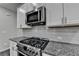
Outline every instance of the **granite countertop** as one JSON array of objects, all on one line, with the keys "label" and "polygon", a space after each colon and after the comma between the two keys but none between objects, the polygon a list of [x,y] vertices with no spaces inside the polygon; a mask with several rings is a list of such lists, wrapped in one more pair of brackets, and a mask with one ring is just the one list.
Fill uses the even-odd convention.
[{"label": "granite countertop", "polygon": [[[48,45],[46,47],[42,52],[53,56],[79,56],[79,44],[66,43],[62,42],[53,41],[49,41]],[[9,40],[16,42],[17,43],[21,40],[28,38],[26,37],[15,37],[17,38],[12,38]]]},{"label": "granite countertop", "polygon": [[50,41],[43,52],[50,55],[55,56],[79,56],[79,44],[66,43],[62,42],[52,41]]},{"label": "granite countertop", "polygon": [[23,36],[19,37],[16,37],[8,39],[17,43],[21,40],[25,39],[26,38],[28,37]]}]

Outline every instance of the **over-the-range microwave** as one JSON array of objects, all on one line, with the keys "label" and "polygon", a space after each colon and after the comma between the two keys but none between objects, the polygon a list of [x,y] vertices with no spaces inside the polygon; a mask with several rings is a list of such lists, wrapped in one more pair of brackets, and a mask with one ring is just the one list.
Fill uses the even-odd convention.
[{"label": "over-the-range microwave", "polygon": [[37,11],[33,10],[29,12],[26,13],[26,18],[25,22],[27,25],[34,26],[41,25],[45,25],[46,23],[46,10],[45,6],[42,6],[38,8]]}]

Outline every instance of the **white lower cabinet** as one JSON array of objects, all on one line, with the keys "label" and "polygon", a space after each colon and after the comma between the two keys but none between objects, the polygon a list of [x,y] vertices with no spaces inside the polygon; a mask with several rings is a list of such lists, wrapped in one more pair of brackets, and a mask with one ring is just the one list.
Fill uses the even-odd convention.
[{"label": "white lower cabinet", "polygon": [[10,41],[10,56],[17,56],[18,55],[17,52],[17,46],[16,48],[17,43],[13,41]]}]

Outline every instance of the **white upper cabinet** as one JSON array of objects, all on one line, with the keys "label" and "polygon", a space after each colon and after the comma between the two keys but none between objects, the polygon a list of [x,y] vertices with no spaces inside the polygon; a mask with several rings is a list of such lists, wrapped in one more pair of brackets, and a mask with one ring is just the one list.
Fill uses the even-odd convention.
[{"label": "white upper cabinet", "polygon": [[75,24],[79,23],[79,3],[65,3],[64,6],[64,17],[66,18],[67,22],[67,24]]},{"label": "white upper cabinet", "polygon": [[34,10],[33,9],[33,4],[31,3],[27,3],[23,4],[23,5],[18,8],[20,8],[26,11],[27,12]]},{"label": "white upper cabinet", "polygon": [[61,21],[63,16],[62,9],[63,11],[62,4],[60,3],[48,3],[44,6],[46,6],[46,14],[47,26],[51,26],[60,25],[63,23]]},{"label": "white upper cabinet", "polygon": [[45,6],[46,3],[37,3],[36,7],[38,8],[42,6]]},{"label": "white upper cabinet", "polygon": [[31,28],[31,27],[25,24],[26,16],[25,14],[30,11],[33,10],[33,5],[30,3],[26,3],[28,4],[24,4],[18,8],[17,9],[17,28]]}]

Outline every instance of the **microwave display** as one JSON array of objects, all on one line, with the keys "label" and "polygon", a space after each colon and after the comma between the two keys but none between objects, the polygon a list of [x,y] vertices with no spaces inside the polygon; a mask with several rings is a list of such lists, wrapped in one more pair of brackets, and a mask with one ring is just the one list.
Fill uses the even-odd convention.
[{"label": "microwave display", "polygon": [[36,11],[27,15],[27,22],[31,22],[38,21],[38,11]]}]

